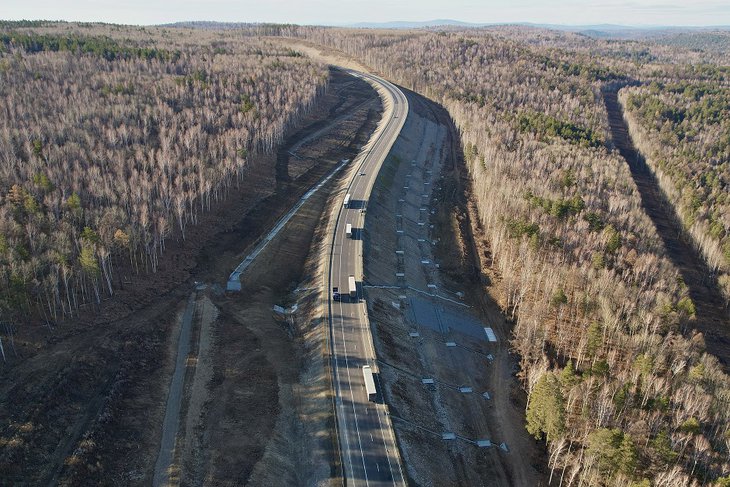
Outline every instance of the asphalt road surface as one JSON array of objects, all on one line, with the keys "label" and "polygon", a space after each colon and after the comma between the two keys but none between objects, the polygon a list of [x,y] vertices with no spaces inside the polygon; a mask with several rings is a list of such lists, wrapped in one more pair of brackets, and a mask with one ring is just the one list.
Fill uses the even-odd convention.
[{"label": "asphalt road surface", "polygon": [[[338,436],[345,477],[348,486],[406,485],[403,469],[387,407],[383,402],[366,304],[362,299],[362,233],[368,201],[372,187],[382,164],[399,134],[408,113],[408,103],[404,94],[394,85],[376,76],[348,70],[350,74],[380,86],[387,101],[384,112],[385,124],[353,163],[358,165],[347,191],[352,197],[348,208],[340,207],[331,250],[329,272],[329,310],[330,336],[336,404]],[[370,365],[375,373],[378,396],[377,401],[370,401],[366,392],[362,369],[362,365]],[[349,297],[348,278],[352,274],[357,282],[357,298]],[[338,301],[332,299],[331,287],[338,287],[343,297]],[[353,238],[346,237],[345,228],[348,223],[353,227]]]}]

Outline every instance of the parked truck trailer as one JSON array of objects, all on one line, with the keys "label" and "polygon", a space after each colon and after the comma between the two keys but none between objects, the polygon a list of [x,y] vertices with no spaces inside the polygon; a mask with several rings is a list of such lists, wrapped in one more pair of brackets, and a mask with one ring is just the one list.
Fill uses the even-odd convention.
[{"label": "parked truck trailer", "polygon": [[362,368],[365,386],[369,401],[375,401],[377,397],[377,392],[376,388],[373,374],[372,369],[370,365],[364,365]]},{"label": "parked truck trailer", "polygon": [[355,278],[353,275],[350,275],[348,279],[349,289],[349,294],[351,298],[356,298],[357,296],[357,288]]}]

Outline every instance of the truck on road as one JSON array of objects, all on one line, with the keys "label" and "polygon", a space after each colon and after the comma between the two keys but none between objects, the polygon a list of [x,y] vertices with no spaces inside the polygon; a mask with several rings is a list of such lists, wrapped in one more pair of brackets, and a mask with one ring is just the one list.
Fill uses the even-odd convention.
[{"label": "truck on road", "polygon": [[357,296],[357,288],[355,278],[353,275],[350,275],[348,279],[349,289],[349,294],[351,298],[356,298]]},{"label": "truck on road", "polygon": [[345,208],[349,208],[351,196],[348,192],[345,197],[343,203],[343,207]]},{"label": "truck on road", "polygon": [[352,224],[348,223],[346,225],[346,234],[347,238],[352,238],[353,233],[352,230]]},{"label": "truck on road", "polygon": [[364,381],[367,395],[369,401],[376,401],[377,395],[377,391],[371,366],[369,365],[364,365],[362,368]]}]

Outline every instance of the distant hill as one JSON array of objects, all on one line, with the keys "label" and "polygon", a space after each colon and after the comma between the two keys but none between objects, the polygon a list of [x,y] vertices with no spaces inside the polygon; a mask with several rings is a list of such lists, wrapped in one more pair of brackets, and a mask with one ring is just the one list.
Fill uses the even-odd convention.
[{"label": "distant hill", "polygon": [[[651,39],[690,36],[692,44],[697,42],[696,36],[701,36],[712,33],[730,33],[730,26],[689,27],[685,26],[633,26],[610,24],[578,25],[543,24],[526,22],[504,23],[477,23],[467,22],[451,19],[435,19],[426,21],[408,21],[366,22],[332,25],[338,27],[376,29],[433,29],[437,28],[460,29],[465,29],[507,26],[511,25],[576,33],[594,38],[611,39]],[[284,24],[277,24],[245,22],[187,21],[159,25],[163,27],[173,27],[192,28],[210,30],[222,30],[257,27],[262,29],[273,28]],[[716,45],[725,47],[725,38],[720,42],[714,39]],[[686,40],[682,38],[677,44],[681,43]]]},{"label": "distant hill", "polygon": [[411,29],[416,28],[447,27],[475,28],[489,26],[496,24],[478,23],[472,23],[449,19],[436,19],[427,21],[401,21],[379,22],[363,22],[351,24],[343,24],[342,27],[384,29]]}]

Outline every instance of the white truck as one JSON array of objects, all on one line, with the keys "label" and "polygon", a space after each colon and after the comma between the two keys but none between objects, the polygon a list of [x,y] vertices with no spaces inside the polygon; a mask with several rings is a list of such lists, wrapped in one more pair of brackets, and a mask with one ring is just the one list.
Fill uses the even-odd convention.
[{"label": "white truck", "polygon": [[349,294],[351,298],[357,298],[357,288],[355,278],[353,275],[350,275],[348,279],[349,290]]},{"label": "white truck", "polygon": [[343,203],[343,207],[345,208],[349,208],[351,196],[352,195],[348,193],[345,197]]},{"label": "white truck", "polygon": [[371,366],[369,365],[364,365],[362,368],[364,381],[367,395],[369,401],[376,401],[377,395],[377,391]]},{"label": "white truck", "polygon": [[348,223],[346,225],[346,234],[347,238],[352,238],[353,234],[352,229],[352,224]]}]

